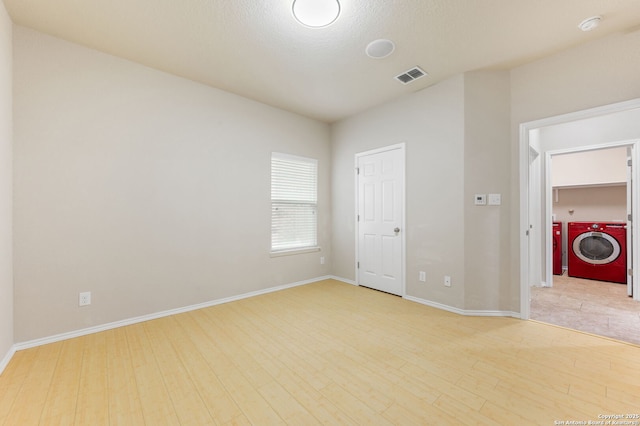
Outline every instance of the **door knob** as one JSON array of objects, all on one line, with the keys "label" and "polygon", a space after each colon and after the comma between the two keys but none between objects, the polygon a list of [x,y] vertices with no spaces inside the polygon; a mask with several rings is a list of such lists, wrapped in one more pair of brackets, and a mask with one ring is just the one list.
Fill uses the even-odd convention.
[{"label": "door knob", "polygon": [[394,230],[394,231],[396,234],[400,232],[400,230],[397,226]]}]

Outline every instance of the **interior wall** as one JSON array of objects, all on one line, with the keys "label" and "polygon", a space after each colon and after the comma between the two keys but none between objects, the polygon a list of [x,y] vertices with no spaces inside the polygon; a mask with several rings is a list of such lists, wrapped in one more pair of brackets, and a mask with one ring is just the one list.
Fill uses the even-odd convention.
[{"label": "interior wall", "polygon": [[[333,258],[334,274],[355,281],[355,192],[354,159],[356,153],[404,142],[406,147],[406,291],[408,295],[460,308],[464,306],[464,77],[459,75],[425,89],[336,123],[332,127]],[[452,286],[446,288],[443,284],[445,274],[452,277]],[[426,283],[418,281],[419,271],[426,271]]]},{"label": "interior wall", "polygon": [[608,186],[573,188],[563,188],[557,190],[557,200],[554,192],[552,213],[556,215],[556,221],[568,222],[581,221],[622,222],[626,222],[626,185]]},{"label": "interior wall", "polygon": [[[551,187],[574,186],[579,185],[626,184],[627,176],[627,147],[622,147],[576,152],[568,154],[560,154],[552,156]],[[624,121],[621,125],[625,125]]]},{"label": "interior wall", "polygon": [[[640,138],[640,108],[629,110],[581,120],[550,126],[543,127],[539,129],[540,144],[542,152],[571,149],[603,144],[628,141]],[[585,153],[582,155],[593,155],[600,158],[599,163],[619,160],[615,157],[609,157],[601,158],[606,151],[600,151],[592,154]],[[579,155],[575,153],[570,155]]]},{"label": "interior wall", "polygon": [[[509,156],[510,100],[510,80],[508,72],[479,71],[465,73],[465,133],[464,156],[464,186],[465,222],[464,226],[465,274],[465,310],[509,310],[511,288],[509,256],[510,209],[509,198],[511,189]],[[501,194],[502,204],[498,206],[491,205],[479,206],[475,205],[474,194]]]},{"label": "interior wall", "polygon": [[[14,34],[16,203],[15,209],[16,337],[19,341],[231,295],[330,272],[354,280],[353,156],[356,152],[407,141],[407,227],[407,294],[455,306],[464,306],[465,267],[464,228],[468,199],[464,183],[464,84],[461,76],[333,125],[333,152],[329,159],[327,126],[322,124],[17,27]],[[640,31],[611,36],[511,70],[511,125],[510,182],[519,182],[519,125],[524,122],[640,97],[639,54]],[[268,228],[260,211],[269,201],[265,193],[265,159],[273,149],[320,158],[320,240],[329,262],[322,268],[315,254],[274,259],[268,258]],[[510,291],[500,294],[509,298],[511,310],[519,311],[519,190],[515,183],[508,197],[503,196],[510,232]],[[94,291],[91,308],[77,308],[77,292]],[[333,225],[329,218],[329,160],[332,165]],[[453,275],[453,288],[441,287],[442,275]],[[417,282],[418,270],[427,270],[427,284]],[[255,200],[238,200],[240,194]],[[329,244],[336,250],[328,256]]]},{"label": "interior wall", "polygon": [[[19,342],[283,285],[326,275],[331,272],[330,209],[330,153],[329,126],[321,123],[20,27],[14,26],[14,148],[15,188],[14,211],[15,255],[15,339]],[[320,252],[270,258],[270,157],[272,150],[319,159],[318,220]],[[78,308],[78,292],[92,291],[92,305]],[[327,262],[321,266],[319,256],[325,256]]]},{"label": "interior wall", "polygon": [[[640,67],[640,53],[637,48],[640,43],[640,31],[612,35],[516,68],[511,71],[511,137],[512,141],[511,162],[511,181],[519,182],[520,165],[519,161],[520,151],[519,126],[523,123],[633,99],[640,98],[640,81],[637,77],[637,71]],[[520,280],[520,239],[525,238],[520,231],[520,186],[514,184],[512,188],[511,207],[511,259],[512,307],[519,312],[520,298],[519,284]],[[570,141],[578,146],[583,146],[587,140],[573,137]],[[599,132],[591,136],[598,137]]]},{"label": "interior wall", "polygon": [[3,4],[0,0],[0,364],[14,343],[13,295],[12,256],[12,141],[13,136],[12,123],[12,23]]}]

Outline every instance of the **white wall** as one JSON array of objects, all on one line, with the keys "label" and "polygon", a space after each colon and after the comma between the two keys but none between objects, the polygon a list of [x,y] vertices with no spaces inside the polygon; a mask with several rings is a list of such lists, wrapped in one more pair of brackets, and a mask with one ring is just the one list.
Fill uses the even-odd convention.
[{"label": "white wall", "polygon": [[[460,308],[464,305],[464,156],[464,78],[460,75],[425,89],[336,123],[332,127],[333,255],[335,276],[355,280],[355,218],[354,157],[357,153],[402,142],[406,142],[406,289],[408,295]],[[452,288],[444,287],[442,283],[444,275],[452,276]],[[427,283],[418,282],[418,271],[426,271]]]},{"label": "white wall", "polygon": [[[359,152],[400,142],[407,144],[406,193],[407,221],[406,225],[407,295],[460,309],[503,310],[509,301],[509,264],[503,260],[509,255],[509,205],[477,207],[473,203],[475,193],[500,193],[507,201],[510,190],[509,173],[509,74],[505,72],[474,72],[458,76],[333,125],[333,246],[335,275],[355,279],[354,174],[354,155]],[[443,285],[444,275],[452,276],[452,286],[448,288]],[[419,271],[426,271],[427,284],[418,281]]]},{"label": "white wall", "polygon": [[[407,142],[407,294],[456,307],[499,309],[519,310],[519,123],[640,97],[639,58],[640,32],[614,35],[517,68],[510,72],[511,114],[510,149],[501,141],[489,143],[492,133],[500,138],[504,119],[502,113],[491,116],[495,126],[485,126],[479,146],[473,146],[469,131],[482,128],[482,95],[491,97],[486,105],[501,109],[505,78],[466,74],[332,125],[332,145],[325,125],[17,27],[14,33],[15,123],[15,340],[20,341],[331,273],[354,280],[354,153],[400,142]],[[268,257],[268,217],[263,210],[268,204],[268,155],[273,149],[320,159],[320,241],[329,262],[321,268],[317,254],[272,259]],[[478,210],[470,204],[469,194],[478,191],[503,193],[503,207]],[[496,258],[468,260],[492,232]],[[88,308],[77,308],[77,292],[93,290],[94,304]],[[499,93],[478,92],[485,78]],[[453,276],[453,287],[444,289],[441,281],[444,274]],[[419,270],[427,271],[427,284],[416,281]],[[471,283],[470,274],[480,275],[479,286]],[[468,229],[479,221],[491,226]],[[484,156],[483,143],[493,154]]]},{"label": "white wall", "polygon": [[[15,217],[15,339],[19,342],[323,276],[330,272],[330,145],[327,125],[17,26],[14,32]],[[319,242],[324,252],[270,258],[270,155],[273,150],[319,159]],[[92,305],[78,308],[78,292],[92,291]],[[326,265],[320,265],[320,255],[327,257]]]},{"label": "white wall", "polygon": [[13,297],[12,256],[12,119],[12,23],[1,0],[0,2],[0,373],[2,369],[1,364],[14,342]]},{"label": "white wall", "polygon": [[613,148],[578,152],[567,154],[560,154],[552,156],[551,179],[551,187],[585,185],[618,184],[626,184],[627,176],[627,147]]},{"label": "white wall", "polygon": [[626,198],[627,196],[626,185],[619,186],[603,186],[572,188],[565,188],[559,189],[554,193],[553,200],[552,213],[556,216],[555,221],[568,222],[582,221],[593,222],[626,222],[627,211],[626,206],[627,202]]},{"label": "white wall", "polygon": [[[464,243],[465,257],[465,310],[487,310],[510,311],[509,305],[511,288],[509,255],[510,209],[509,197],[511,189],[509,156],[510,100],[510,80],[508,72],[477,71],[465,73],[465,134],[464,157],[465,195],[465,236]],[[474,201],[474,194],[491,194],[501,194],[502,202],[501,206],[475,206]]]},{"label": "white wall", "polygon": [[514,125],[526,122],[610,104],[640,97],[640,82],[637,77],[638,64],[640,63],[640,53],[637,48],[640,42],[640,31],[625,33],[618,33],[516,68],[511,71],[512,113],[512,121]]}]

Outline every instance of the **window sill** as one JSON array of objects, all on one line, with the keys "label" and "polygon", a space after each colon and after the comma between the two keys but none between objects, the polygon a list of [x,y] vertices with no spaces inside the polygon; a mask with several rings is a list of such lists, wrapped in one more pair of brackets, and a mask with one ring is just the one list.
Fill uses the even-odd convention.
[{"label": "window sill", "polygon": [[315,247],[311,247],[296,249],[287,250],[273,251],[270,252],[270,257],[274,258],[275,257],[279,257],[292,255],[308,253],[317,252],[321,251],[321,247],[317,246]]}]

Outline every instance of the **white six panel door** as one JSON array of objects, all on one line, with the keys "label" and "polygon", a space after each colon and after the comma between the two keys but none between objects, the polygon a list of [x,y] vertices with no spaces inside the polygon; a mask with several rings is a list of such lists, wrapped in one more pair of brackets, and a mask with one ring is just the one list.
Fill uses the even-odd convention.
[{"label": "white six panel door", "polygon": [[403,291],[402,257],[403,209],[404,154],[402,149],[397,148],[386,151],[365,155],[358,157],[358,255],[359,259],[358,284],[397,295],[402,295]]}]

